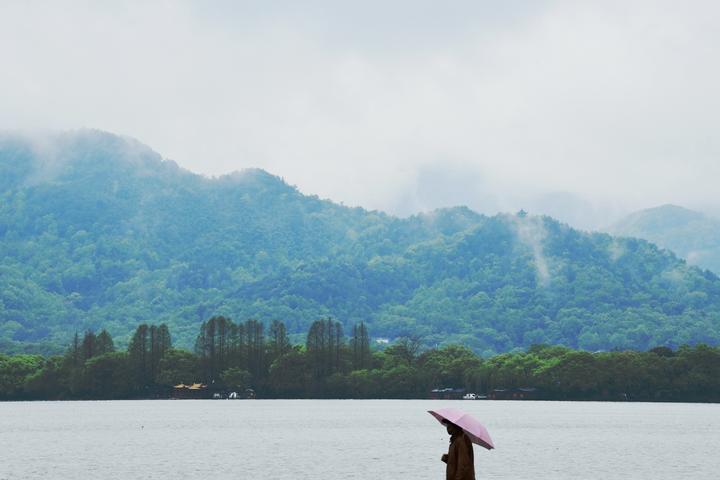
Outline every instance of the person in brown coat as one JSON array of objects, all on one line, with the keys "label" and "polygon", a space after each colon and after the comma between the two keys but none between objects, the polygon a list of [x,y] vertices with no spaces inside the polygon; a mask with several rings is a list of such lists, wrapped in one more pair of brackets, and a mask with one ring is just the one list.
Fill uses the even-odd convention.
[{"label": "person in brown coat", "polygon": [[468,437],[460,427],[448,421],[441,422],[446,426],[448,434],[451,435],[448,453],[443,455],[441,460],[447,464],[446,471],[446,480],[475,480],[474,455],[472,443]]}]

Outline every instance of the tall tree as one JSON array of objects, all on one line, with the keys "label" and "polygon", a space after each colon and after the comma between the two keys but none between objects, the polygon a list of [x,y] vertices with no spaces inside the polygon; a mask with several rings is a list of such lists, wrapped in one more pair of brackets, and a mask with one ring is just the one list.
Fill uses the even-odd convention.
[{"label": "tall tree", "polygon": [[81,353],[82,361],[84,362],[93,357],[97,355],[97,342],[96,335],[92,331],[88,330],[85,334],[81,346]]},{"label": "tall tree", "polygon": [[306,345],[311,369],[316,377],[325,377],[340,370],[341,362],[341,355],[343,344],[343,334],[342,325],[338,322],[331,319],[331,318],[314,321],[308,332]]},{"label": "tall tree", "polygon": [[220,373],[231,366],[233,360],[237,360],[238,352],[237,328],[230,319],[223,316],[214,316],[201,324],[200,332],[196,340],[195,347],[196,353],[200,359],[201,367],[206,381],[211,382],[219,378]]},{"label": "tall tree", "polygon": [[141,324],[136,329],[132,337],[128,346],[129,361],[133,372],[133,377],[137,385],[146,386],[150,383],[150,368],[148,355],[150,339],[149,338],[149,328],[147,324]]},{"label": "tall tree", "polygon": [[103,355],[107,353],[111,353],[115,351],[114,343],[110,334],[104,329],[96,336],[96,349],[98,355]]},{"label": "tall tree", "polygon": [[74,334],[72,343],[68,351],[67,356],[72,368],[77,368],[81,365],[82,361],[81,344],[77,330]]},{"label": "tall tree", "polygon": [[157,377],[159,370],[159,365],[160,361],[168,350],[172,347],[171,343],[171,339],[168,327],[164,323],[159,326],[154,325],[150,327],[149,358],[150,377],[153,382],[157,381]]},{"label": "tall tree", "polygon": [[265,344],[263,324],[256,320],[249,320],[245,322],[245,329],[247,336],[247,370],[252,374],[254,379],[259,380],[264,379],[266,375],[265,356]]},{"label": "tall tree", "polygon": [[269,351],[270,349],[271,360],[278,358],[288,352],[291,347],[287,333],[286,327],[284,323],[277,320],[273,320],[270,326]]},{"label": "tall tree", "polygon": [[367,328],[363,322],[362,322],[353,326],[353,335],[351,340],[352,360],[352,366],[353,370],[359,370],[368,368],[370,365],[370,342]]},{"label": "tall tree", "polygon": [[136,330],[131,340],[128,348],[129,360],[137,380],[142,386],[146,386],[156,383],[159,370],[159,364],[165,353],[171,349],[171,339],[169,330],[165,324],[158,326],[153,325],[141,324]]}]

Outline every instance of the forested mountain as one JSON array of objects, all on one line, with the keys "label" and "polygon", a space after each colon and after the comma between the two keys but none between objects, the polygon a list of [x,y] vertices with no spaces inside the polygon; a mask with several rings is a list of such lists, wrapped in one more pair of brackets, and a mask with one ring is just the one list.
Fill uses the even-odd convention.
[{"label": "forested mountain", "polygon": [[461,207],[400,219],[378,212],[341,206],[300,192],[277,177],[256,169],[211,179],[189,173],[136,141],[97,131],[82,131],[39,138],[0,136],[0,340],[0,350],[51,349],[53,345],[66,345],[75,331],[106,328],[121,345],[140,322],[168,323],[176,345],[191,347],[202,321],[219,314],[235,319],[282,320],[292,333],[303,333],[315,319],[331,316],[349,327],[364,320],[375,337],[421,336],[427,345],[460,342],[485,355],[544,342],[589,349],[638,348],[699,342],[720,343],[720,279],[691,266],[646,241],[577,231],[550,218],[517,213],[486,217]]},{"label": "forested mountain", "polygon": [[720,273],[720,220],[705,214],[674,205],[664,205],[659,207],[638,211],[626,217],[609,228],[611,234],[643,238],[660,246],[671,250],[691,264]]}]

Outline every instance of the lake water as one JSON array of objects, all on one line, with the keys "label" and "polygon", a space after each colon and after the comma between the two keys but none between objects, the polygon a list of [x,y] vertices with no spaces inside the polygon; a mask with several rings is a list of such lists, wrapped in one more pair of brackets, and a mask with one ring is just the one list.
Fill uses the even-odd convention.
[{"label": "lake water", "polygon": [[449,406],[464,408],[483,422],[491,434],[497,449],[488,451],[476,446],[476,465],[479,479],[720,479],[720,404],[595,403],[472,401],[385,401],[297,400],[215,401],[141,401],[0,403],[0,479],[165,479],[169,478],[270,479],[444,479],[444,465],[439,459],[449,445],[446,432],[425,410]]}]

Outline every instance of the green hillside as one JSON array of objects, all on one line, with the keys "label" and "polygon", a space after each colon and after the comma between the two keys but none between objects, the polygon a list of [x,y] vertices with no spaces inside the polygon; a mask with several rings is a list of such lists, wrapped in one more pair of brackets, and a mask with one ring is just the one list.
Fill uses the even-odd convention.
[{"label": "green hillside", "polygon": [[332,316],[349,328],[357,321],[366,321],[373,335],[391,338],[418,334],[427,345],[460,342],[485,355],[537,343],[558,343],[587,349],[638,348],[699,342],[720,343],[720,280],[645,241],[579,232],[550,218],[521,214],[486,217],[461,207],[400,219],[378,212],[349,208],[302,193],[262,170],[249,170],[213,179],[191,174],[134,140],[95,131],[82,131],[34,139],[8,135],[0,136],[0,350],[49,350],[66,344],[76,330],[106,328],[121,345],[140,322],[168,323],[176,345],[191,347],[201,322],[216,314],[236,319],[283,320],[292,333],[301,334],[317,318]]},{"label": "green hillside", "polygon": [[716,273],[720,273],[720,220],[696,211],[673,205],[662,206],[633,213],[610,227],[609,232],[616,235],[631,236],[645,239],[663,247],[671,250],[681,257],[687,260],[689,264],[696,265],[702,268],[709,269]]}]

